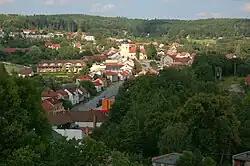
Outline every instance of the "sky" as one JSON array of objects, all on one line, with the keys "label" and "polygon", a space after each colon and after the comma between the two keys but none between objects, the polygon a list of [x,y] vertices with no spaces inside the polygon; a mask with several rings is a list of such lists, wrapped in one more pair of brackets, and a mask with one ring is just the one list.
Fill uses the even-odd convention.
[{"label": "sky", "polygon": [[152,19],[156,18],[163,19],[188,19],[219,18],[250,18],[250,0],[0,0],[0,13],[9,13],[29,15],[32,14],[70,14],[68,13],[81,14],[97,15],[106,16],[118,16],[132,18],[137,18]]}]

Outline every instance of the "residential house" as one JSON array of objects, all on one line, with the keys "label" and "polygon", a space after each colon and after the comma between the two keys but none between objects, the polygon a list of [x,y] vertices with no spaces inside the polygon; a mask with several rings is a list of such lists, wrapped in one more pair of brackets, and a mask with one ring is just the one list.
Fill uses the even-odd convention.
[{"label": "residential house", "polygon": [[240,153],[232,156],[232,160],[233,166],[250,166],[250,151],[248,151],[246,152]]},{"label": "residential house", "polygon": [[77,140],[81,140],[83,139],[85,135],[83,131],[80,129],[53,129],[53,130],[64,137],[68,140],[76,139]]},{"label": "residential house", "polygon": [[172,63],[173,65],[174,60],[173,56],[167,55],[163,56],[161,58],[161,64],[163,67],[167,67],[171,66]]},{"label": "residential house", "polygon": [[26,52],[30,49],[28,48],[5,48],[1,50],[2,52],[7,53],[14,53],[18,51]]},{"label": "residential house", "polygon": [[52,113],[47,113],[47,116],[49,121],[52,126],[53,129],[80,129],[87,135],[91,134],[93,129],[97,127],[100,127],[102,123],[108,120],[108,115],[104,112],[91,110],[89,111],[67,111]]},{"label": "residential house", "polygon": [[105,74],[107,78],[107,79],[111,81],[112,82],[120,81],[119,80],[118,73],[116,72],[109,71],[105,71],[104,75]]},{"label": "residential house", "polygon": [[105,70],[106,66],[107,65],[101,64],[93,64],[91,68],[90,67],[90,72],[96,72],[100,71],[103,72]]},{"label": "residential house", "polygon": [[108,82],[106,78],[98,78],[94,81],[98,81],[97,80],[101,83],[103,87],[107,87],[108,86]]},{"label": "residential house", "polygon": [[82,87],[75,84],[67,84],[63,85],[63,88],[66,93],[67,91],[68,97],[69,95],[69,100],[73,106],[74,105],[79,104],[81,102],[85,101],[89,99],[90,95],[85,88]]},{"label": "residential house", "polygon": [[42,92],[41,97],[42,100],[45,100],[51,98],[57,98],[58,97],[57,93],[53,90],[48,88],[49,89],[46,89]]},{"label": "residential house", "polygon": [[99,80],[95,80],[94,82],[93,80],[93,83],[95,87],[97,92],[101,92],[103,89],[103,85]]},{"label": "residential house", "polygon": [[235,55],[231,53],[230,54],[226,54],[225,56],[227,59],[231,59],[236,58],[236,55]]},{"label": "residential house", "polygon": [[86,36],[83,38],[87,41],[95,41],[95,37],[93,36]]},{"label": "residential house", "polygon": [[[136,51],[137,47],[135,44],[124,43],[126,44],[121,44],[120,49],[120,56],[121,54],[122,58],[126,59],[130,58],[128,59],[137,59],[136,55]],[[147,59],[147,55],[146,57],[144,46],[138,46],[140,51],[139,55],[139,59]]]},{"label": "residential house", "polygon": [[123,70],[121,68],[125,65],[118,63],[106,63],[106,66],[105,71],[117,72],[121,72]]},{"label": "residential house", "polygon": [[69,114],[73,122],[74,120],[75,124],[79,126],[79,128],[82,128],[87,127],[92,129],[98,127],[100,127],[102,123],[108,120],[108,115],[105,113],[97,111],[92,110],[88,111],[70,111]]},{"label": "residential house", "polygon": [[34,75],[34,73],[32,69],[33,68],[25,68],[21,70],[20,70],[18,74],[19,77],[30,77]]},{"label": "residential house", "polygon": [[60,90],[56,90],[55,93],[57,95],[57,99],[68,100],[69,100],[69,97],[67,92],[61,89]]},{"label": "residential house", "polygon": [[128,79],[132,76],[132,73],[126,70],[123,71],[118,74],[119,80],[122,80],[120,81]]},{"label": "residential house", "polygon": [[23,34],[26,35],[30,35],[31,34],[33,35],[39,32],[36,30],[23,30]]},{"label": "residential house", "polygon": [[61,45],[59,44],[54,44],[50,42],[46,42],[45,44],[46,45],[44,46],[49,48],[59,50],[57,49],[61,48]]},{"label": "residential house", "polygon": [[92,81],[92,77],[89,75],[83,75],[85,76],[80,76],[76,78],[76,84],[80,84],[81,81]]},{"label": "residential house", "polygon": [[169,154],[168,154],[152,158],[152,166],[176,166],[176,164],[178,160],[182,154],[178,153],[171,153]]},{"label": "residential house", "polygon": [[40,62],[39,63],[37,66],[37,72],[69,72],[73,72],[77,73],[83,70],[84,67],[86,67],[86,63],[82,60],[44,60]]},{"label": "residential house", "polygon": [[46,115],[49,122],[52,126],[53,129],[64,128],[62,127],[63,125],[72,126],[70,125],[74,122],[69,115],[69,111],[66,111],[65,109],[65,111],[53,113],[54,112],[50,113],[47,113]]},{"label": "residential house", "polygon": [[47,98],[49,99],[42,100],[41,103],[43,109],[48,112],[52,112],[52,113],[65,111],[64,107],[63,106],[62,102],[55,98]]},{"label": "residential house", "polygon": [[89,56],[85,56],[84,55],[83,60],[87,62],[89,61],[98,62],[103,62],[108,59],[108,56],[107,56],[103,54],[95,54],[97,55]]}]

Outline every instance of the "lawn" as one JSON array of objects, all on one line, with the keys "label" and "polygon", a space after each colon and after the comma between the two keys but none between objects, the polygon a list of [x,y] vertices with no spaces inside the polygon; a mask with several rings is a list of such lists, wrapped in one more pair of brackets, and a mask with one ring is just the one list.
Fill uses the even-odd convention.
[{"label": "lawn", "polygon": [[25,66],[15,64],[4,62],[2,62],[4,65],[8,73],[17,72],[17,73],[21,70],[25,68]]},{"label": "lawn", "polygon": [[243,77],[224,77],[220,83],[221,86],[227,89],[232,88],[230,86],[234,84],[240,84],[241,80],[242,82]]},{"label": "lawn", "polygon": [[216,44],[216,40],[212,39],[199,39],[201,40],[195,39],[188,39],[189,42],[194,43],[195,42],[201,44]]}]

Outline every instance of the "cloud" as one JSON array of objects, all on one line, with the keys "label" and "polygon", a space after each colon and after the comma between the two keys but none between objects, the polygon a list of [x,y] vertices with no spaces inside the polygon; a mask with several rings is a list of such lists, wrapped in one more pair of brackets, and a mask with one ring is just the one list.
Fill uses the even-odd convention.
[{"label": "cloud", "polygon": [[202,12],[195,15],[201,18],[219,18],[223,17],[221,13],[210,13]]},{"label": "cloud", "polygon": [[91,12],[96,13],[102,13],[110,10],[116,7],[114,4],[107,4],[103,5],[100,3],[96,3],[92,5],[91,8]]},{"label": "cloud", "polygon": [[242,10],[246,12],[250,12],[250,3],[246,3],[242,8]]},{"label": "cloud", "polygon": [[0,4],[4,4],[14,2],[14,0],[0,0]]}]

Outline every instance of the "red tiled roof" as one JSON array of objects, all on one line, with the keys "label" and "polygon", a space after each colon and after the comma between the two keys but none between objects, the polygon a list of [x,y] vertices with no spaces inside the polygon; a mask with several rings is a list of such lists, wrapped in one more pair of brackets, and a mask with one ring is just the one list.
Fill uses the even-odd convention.
[{"label": "red tiled roof", "polygon": [[129,72],[127,71],[122,71],[120,74],[123,76],[128,76],[129,74]]},{"label": "red tiled roof", "polygon": [[52,43],[50,42],[45,42],[45,46],[52,46]]},{"label": "red tiled roof", "polygon": [[56,97],[57,95],[58,94],[54,91],[50,89],[46,90],[44,90],[41,95],[43,97]]},{"label": "red tiled roof", "polygon": [[224,55],[227,57],[225,58],[232,59],[234,55],[234,54],[231,53],[229,54]]},{"label": "red tiled roof", "polygon": [[52,44],[52,47],[56,48],[60,48],[62,46],[59,44]]},{"label": "red tiled roof", "polygon": [[129,53],[136,53],[136,46],[132,46],[130,47],[129,48]]},{"label": "red tiled roof", "polygon": [[1,52],[10,53],[14,53],[19,50],[20,51],[24,51],[25,52],[29,50],[28,48],[5,48],[1,50],[3,51]]},{"label": "red tiled roof", "polygon": [[94,86],[102,86],[102,85],[99,80],[97,80],[93,82]]},{"label": "red tiled roof", "polygon": [[54,98],[49,98],[45,100],[49,101],[52,105],[56,105],[61,103],[62,102],[57,99],[53,97]]},{"label": "red tiled roof", "polygon": [[43,100],[41,103],[42,108],[46,111],[49,111],[53,109],[54,108],[52,104],[47,100]]},{"label": "red tiled roof", "polygon": [[78,79],[80,79],[82,81],[91,81],[92,79],[92,77],[88,75],[84,75],[86,76],[79,76]]},{"label": "red tiled roof", "polygon": [[107,63],[104,65],[111,67],[120,67],[125,66],[123,64],[115,63]]},{"label": "red tiled roof", "polygon": [[63,96],[69,95],[68,94],[66,91],[62,90],[58,90],[54,93],[62,95]]},{"label": "red tiled roof", "polygon": [[115,72],[109,71],[107,71],[103,74],[108,75],[113,75],[114,76],[118,74]]},{"label": "red tiled roof", "polygon": [[81,43],[78,42],[78,43],[73,44],[76,46],[74,47],[81,47]]}]

